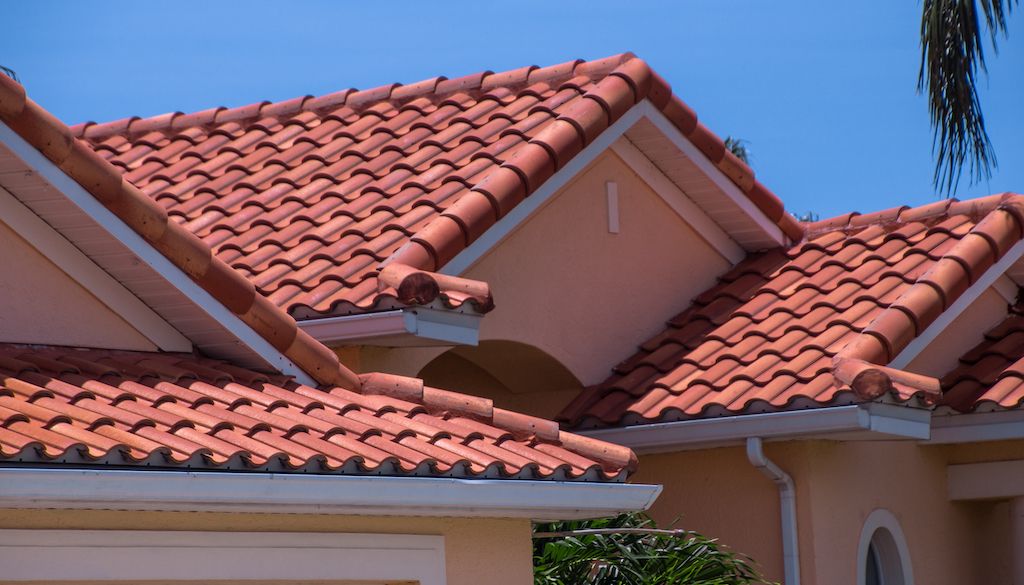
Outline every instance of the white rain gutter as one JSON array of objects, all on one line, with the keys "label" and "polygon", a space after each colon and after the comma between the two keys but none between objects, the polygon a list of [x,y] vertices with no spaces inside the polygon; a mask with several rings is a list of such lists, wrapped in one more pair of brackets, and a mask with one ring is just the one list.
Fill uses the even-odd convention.
[{"label": "white rain gutter", "polygon": [[401,477],[255,473],[15,468],[0,468],[0,508],[39,509],[81,509],[290,513],[529,518],[535,520],[578,519],[609,516],[628,511],[647,510],[661,492],[662,486],[618,483]]},{"label": "white rain gutter", "polygon": [[897,405],[870,403],[865,404],[780,412],[730,416],[710,419],[698,419],[584,431],[578,431],[580,434],[629,447],[640,453],[649,453],[742,444],[751,435],[767,439],[806,438],[828,435],[832,438],[896,438],[929,439],[931,412],[927,410]]},{"label": "white rain gutter", "polygon": [[778,486],[780,498],[780,507],[784,570],[784,585],[799,585],[800,581],[799,564],[799,548],[798,541],[795,490],[794,482],[788,474],[765,456],[761,437],[749,437],[746,441],[747,456],[750,463]]},{"label": "white rain gutter", "polygon": [[325,344],[367,345],[392,347],[399,346],[477,345],[479,340],[479,328],[482,314],[418,307],[355,315],[304,320],[298,321],[298,327]]}]

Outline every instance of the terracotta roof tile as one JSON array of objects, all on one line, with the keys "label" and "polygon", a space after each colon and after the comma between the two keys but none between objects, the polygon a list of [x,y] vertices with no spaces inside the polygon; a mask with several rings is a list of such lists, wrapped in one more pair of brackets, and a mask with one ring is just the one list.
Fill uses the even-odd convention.
[{"label": "terracotta roof tile", "polygon": [[[275,104],[263,103],[232,109],[217,108],[186,115],[178,113],[147,119],[130,118],[104,124],[90,123],[76,127],[74,134],[122,172],[125,178],[159,203],[169,216],[205,241],[217,257],[247,276],[264,295],[299,319],[423,302],[417,298],[400,297],[396,289],[378,279],[382,263],[406,264],[428,276],[473,242],[636,103],[646,98],[660,108],[790,237],[799,240],[803,231],[742,161],[726,155],[722,141],[702,125],[662,79],[641,60],[626,53],[590,62],[576,60],[546,68],[528,67],[500,73],[483,72],[456,79],[435,78],[404,86],[395,84],[364,91],[346,90],[318,98],[302,97]],[[435,279],[439,292],[430,300],[452,308],[468,302],[481,312],[493,305],[484,288],[447,287],[448,280]]]},{"label": "terracotta roof tile", "polygon": [[958,366],[943,377],[942,382],[944,394],[940,404],[964,412],[982,408],[1015,408],[1024,405],[1024,305],[1017,303],[1004,321],[986,333],[983,341],[960,358]]},{"label": "terracotta roof tile", "polygon": [[176,468],[330,473],[579,480],[623,480],[637,463],[629,449],[560,431],[555,423],[491,407],[490,400],[424,387],[422,380],[379,374],[367,375],[360,394],[336,387],[310,388],[287,378],[244,370],[219,361],[188,355],[0,344],[0,460],[34,463],[95,464]]},{"label": "terracotta roof tile", "polygon": [[[716,286],[697,297],[688,309],[667,323],[667,329],[640,346],[638,353],[616,366],[610,379],[586,390],[562,412],[560,419],[579,427],[653,422],[697,417],[879,399],[933,403],[940,399],[939,381],[885,366],[948,307],[963,291],[1022,237],[1021,195],[1006,194],[979,200],[926,206],[918,209],[897,208],[873,214],[851,214],[807,225],[807,237],[796,245],[751,256],[724,275]],[[992,337],[993,344],[976,350],[968,362],[946,379],[947,397],[974,397],[999,382],[989,399],[1016,404],[1024,395],[1008,388],[1017,360],[1024,362],[1024,343],[1018,356],[1015,325],[1007,324]]]}]

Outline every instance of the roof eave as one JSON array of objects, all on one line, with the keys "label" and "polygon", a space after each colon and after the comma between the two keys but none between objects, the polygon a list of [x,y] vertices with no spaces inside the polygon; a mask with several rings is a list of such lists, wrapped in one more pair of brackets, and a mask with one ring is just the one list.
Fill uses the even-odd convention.
[{"label": "roof eave", "polygon": [[751,414],[646,424],[595,430],[577,430],[578,434],[626,446],[641,454],[741,445],[747,438],[758,437],[768,440],[784,440],[826,438],[834,440],[928,439],[930,435],[931,410],[877,402],[853,405],[816,408],[804,410]]},{"label": "roof eave", "polygon": [[78,509],[269,513],[308,513],[342,515],[529,518],[533,520],[578,519],[609,516],[628,511],[647,510],[663,489],[658,485],[613,483],[364,476],[333,476],[329,475],[33,468],[0,468],[0,507],[23,509]]}]

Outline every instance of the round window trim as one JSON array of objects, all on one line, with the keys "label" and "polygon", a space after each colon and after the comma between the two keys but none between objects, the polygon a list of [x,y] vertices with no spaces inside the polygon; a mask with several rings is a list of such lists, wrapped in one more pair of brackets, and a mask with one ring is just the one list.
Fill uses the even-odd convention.
[{"label": "round window trim", "polygon": [[[914,585],[908,545],[898,521],[889,510],[879,508],[873,511],[866,519],[860,535],[857,556],[857,585],[873,585],[867,581],[868,562],[875,562],[880,578],[881,585]],[[869,549],[873,554],[874,559],[869,561]]]}]

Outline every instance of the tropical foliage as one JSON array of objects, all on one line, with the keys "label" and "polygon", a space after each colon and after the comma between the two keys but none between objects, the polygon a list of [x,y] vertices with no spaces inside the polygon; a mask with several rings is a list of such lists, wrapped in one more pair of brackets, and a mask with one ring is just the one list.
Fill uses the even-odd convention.
[{"label": "tropical foliage", "polygon": [[536,525],[534,533],[534,585],[739,585],[764,583],[748,558],[727,550],[713,540],[691,531],[658,529],[650,518],[643,514],[636,513],[598,520],[548,523]]},{"label": "tropical foliage", "polygon": [[948,194],[956,188],[966,166],[971,182],[989,178],[992,170],[997,164],[995,154],[986,129],[977,90],[979,72],[987,74],[984,52],[985,33],[996,52],[998,36],[1007,36],[1007,16],[1019,0],[924,0],[920,33],[922,54],[918,80],[918,90],[927,92],[929,110],[933,132],[936,166],[933,180],[936,186]]}]

